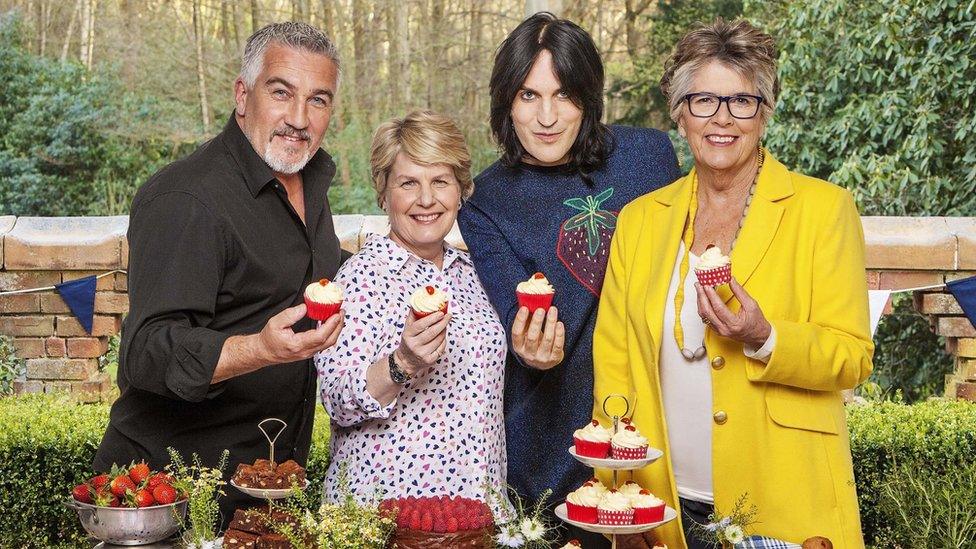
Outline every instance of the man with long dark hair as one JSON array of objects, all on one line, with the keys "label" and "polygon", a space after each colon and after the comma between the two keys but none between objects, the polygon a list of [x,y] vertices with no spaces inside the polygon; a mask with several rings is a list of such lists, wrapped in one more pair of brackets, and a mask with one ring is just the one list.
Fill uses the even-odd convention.
[{"label": "man with long dark hair", "polygon": [[[491,128],[502,153],[501,159],[476,177],[475,193],[460,212],[459,225],[481,280],[508,333],[510,348],[506,369],[505,408],[509,482],[521,496],[536,499],[548,488],[554,489],[553,506],[593,475],[592,471],[574,460],[567,451],[573,440],[573,431],[590,421],[594,396],[592,338],[598,301],[617,213],[634,198],[673,181],[680,173],[668,136],[659,131],[603,125],[604,67],[591,37],[576,24],[544,12],[526,19],[506,38],[496,54],[491,80]],[[555,306],[532,313],[516,303],[515,286],[541,271],[555,288]],[[568,537],[578,537],[587,548],[607,546],[606,538],[571,529]]]}]

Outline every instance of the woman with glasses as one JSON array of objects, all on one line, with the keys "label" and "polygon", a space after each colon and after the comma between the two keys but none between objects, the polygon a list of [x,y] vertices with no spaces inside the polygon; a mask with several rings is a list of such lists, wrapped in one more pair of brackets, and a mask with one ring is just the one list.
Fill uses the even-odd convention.
[{"label": "woman with glasses", "polygon": [[[636,481],[681,511],[678,520],[658,530],[670,549],[706,547],[692,532],[693,523],[708,524],[711,512],[728,515],[741,496],[758,510],[753,533],[799,544],[811,536],[827,536],[837,548],[863,547],[842,393],[864,380],[872,370],[863,235],[852,194],[838,186],[791,171],[759,144],[776,104],[779,89],[774,39],[744,21],[729,23],[719,20],[683,36],[666,65],[661,84],[680,134],[690,145],[695,165],[686,177],[634,201],[619,214],[594,335],[596,418],[602,416],[601,398],[613,393],[638,395],[634,422],[654,447],[665,449],[665,459],[634,474]],[[731,261],[731,279],[721,279]]]}]

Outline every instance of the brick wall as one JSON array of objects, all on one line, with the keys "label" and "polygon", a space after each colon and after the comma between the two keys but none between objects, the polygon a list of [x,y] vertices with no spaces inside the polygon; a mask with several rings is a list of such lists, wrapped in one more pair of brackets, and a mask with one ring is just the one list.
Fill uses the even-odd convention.
[{"label": "brick wall", "polygon": [[[19,392],[70,392],[88,401],[102,398],[110,386],[106,374],[97,372],[97,358],[106,352],[109,337],[119,332],[122,315],[128,310],[126,275],[118,273],[98,280],[93,334],[86,334],[54,291],[0,297],[0,333],[13,336],[19,357],[27,359],[27,380],[16,384]],[[128,260],[127,217],[39,218],[0,216],[0,291],[46,286],[91,274],[126,268]],[[976,274],[976,218],[947,218],[863,217],[867,253],[867,280],[871,289],[902,289],[935,284]],[[931,318],[933,330],[947,338],[947,350],[956,357],[956,372],[947,379],[946,394],[976,400],[976,330],[963,315],[953,297],[940,290],[916,293],[916,307]],[[335,217],[336,231],[345,249],[356,252],[367,234],[389,231],[385,216],[340,215]],[[455,227],[447,240],[463,247],[460,235]]]}]

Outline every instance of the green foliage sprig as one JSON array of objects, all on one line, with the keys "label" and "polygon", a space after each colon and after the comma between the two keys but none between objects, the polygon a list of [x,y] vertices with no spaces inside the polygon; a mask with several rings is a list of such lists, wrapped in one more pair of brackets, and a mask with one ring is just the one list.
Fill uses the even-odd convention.
[{"label": "green foliage sprig", "polygon": [[200,548],[208,545],[217,538],[217,532],[220,522],[219,497],[225,494],[221,488],[227,483],[223,479],[223,472],[227,465],[229,454],[229,450],[224,450],[216,467],[205,467],[196,453],[192,455],[192,465],[187,465],[178,451],[171,447],[167,449],[172,462],[166,468],[174,479],[173,485],[178,491],[187,495],[189,524],[183,535],[183,541],[190,547]]},{"label": "green foliage sprig", "polygon": [[0,335],[0,396],[13,394],[13,381],[23,376],[25,365],[24,360],[16,356],[12,337],[5,335]]},{"label": "green foliage sprig", "polygon": [[[381,512],[374,497],[374,503],[362,504],[357,502],[349,487],[347,464],[340,464],[337,487],[339,498],[337,503],[321,503],[315,512],[309,510],[315,506],[312,497],[294,485],[291,495],[283,501],[271,503],[269,512],[264,513],[264,518],[271,528],[284,537],[297,549],[384,549],[396,525],[394,516]],[[280,520],[276,517],[274,511],[280,511],[293,518],[294,522]]]},{"label": "green foliage sprig", "polygon": [[527,505],[510,486],[504,486],[504,490],[508,495],[507,499],[505,493],[488,483],[484,483],[484,491],[494,503],[495,521],[499,531],[493,540],[496,548],[548,549],[557,539],[557,528],[546,517],[546,503],[553,493],[551,489],[546,489],[533,504]]},{"label": "green foliage sprig", "polygon": [[895,520],[888,522],[891,529],[890,538],[897,547],[976,547],[976,463],[970,461],[940,472],[932,472],[925,463],[911,463],[899,465],[881,487],[880,511]]},{"label": "green foliage sprig", "polygon": [[734,503],[731,512],[727,515],[720,514],[717,510],[709,515],[707,524],[699,524],[693,521],[690,525],[691,533],[706,544],[719,544],[723,546],[731,546],[742,542],[748,534],[749,527],[757,523],[758,509],[754,504],[748,502],[748,494],[741,494]]}]

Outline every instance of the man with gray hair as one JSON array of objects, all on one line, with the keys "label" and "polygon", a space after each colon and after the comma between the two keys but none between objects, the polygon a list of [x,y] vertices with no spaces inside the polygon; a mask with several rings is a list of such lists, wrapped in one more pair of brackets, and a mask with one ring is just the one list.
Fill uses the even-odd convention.
[{"label": "man with gray hair", "polygon": [[[344,322],[341,312],[316,327],[307,317],[302,290],[313,281],[334,276],[342,259],[326,194],[335,172],[335,163],[319,146],[328,127],[339,82],[339,61],[335,46],[320,30],[303,23],[290,22],[268,25],[248,38],[235,88],[235,109],[222,132],[190,155],[163,168],[141,187],[132,203],[128,237],[130,311],[123,325],[118,380],[121,395],[112,407],[110,421],[94,461],[95,470],[108,471],[113,465],[145,460],[155,470],[169,463],[168,446],[187,457],[196,452],[206,466],[215,466],[223,449],[230,450],[230,474],[237,464],[269,457],[269,446],[257,424],[270,416],[286,422],[273,448],[276,461],[295,460],[304,466],[309,452],[315,404],[316,373],[308,358],[335,343]],[[224,526],[230,520],[233,509],[247,503],[240,493],[229,489],[221,504]],[[266,424],[273,437],[279,426]]]}]

